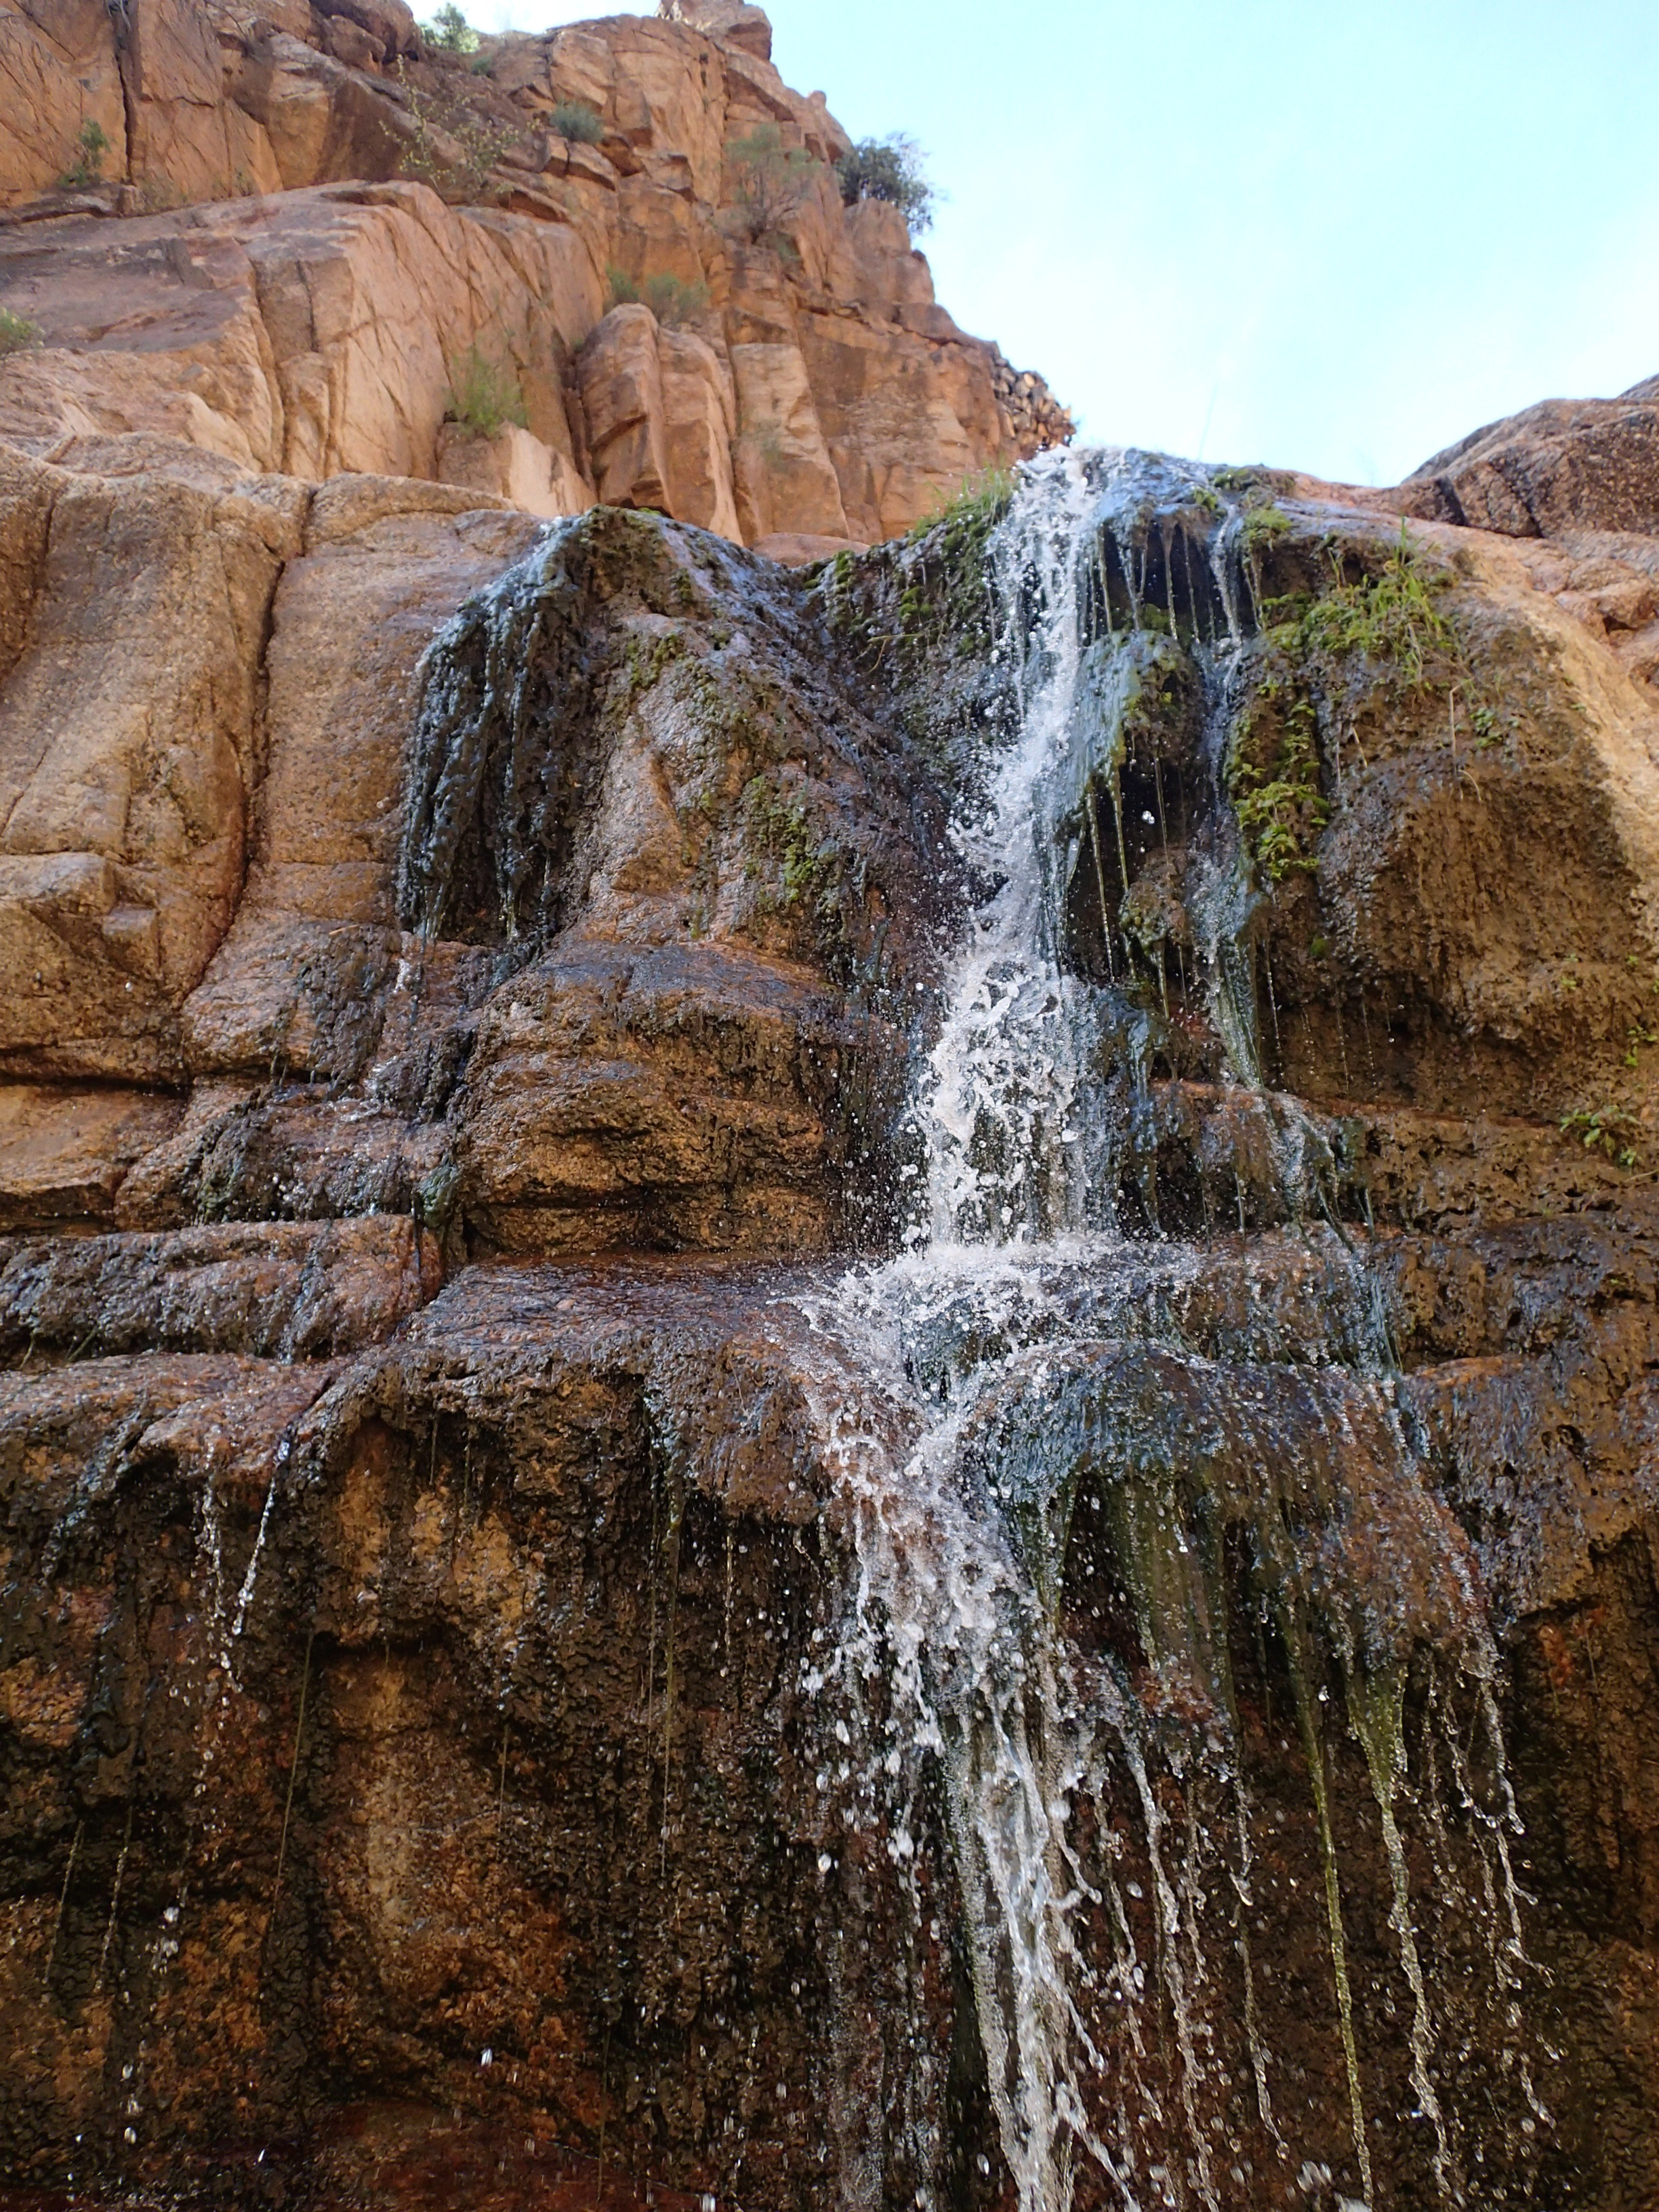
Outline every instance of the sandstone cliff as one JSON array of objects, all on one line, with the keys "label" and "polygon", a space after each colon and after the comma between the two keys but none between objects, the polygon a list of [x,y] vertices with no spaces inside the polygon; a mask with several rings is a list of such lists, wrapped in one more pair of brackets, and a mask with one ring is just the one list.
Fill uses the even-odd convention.
[{"label": "sandstone cliff", "polygon": [[[358,0],[332,15],[294,0],[263,15],[203,0],[25,9],[7,3],[0,28],[0,310],[37,342],[0,355],[0,436],[42,458],[105,472],[160,465],[230,477],[276,472],[313,483],[346,470],[454,481],[550,517],[604,502],[654,509],[793,557],[902,532],[973,477],[1070,434],[1046,388],[951,322],[896,207],[874,198],[844,206],[832,165],[849,143],[822,100],[790,92],[772,66],[764,15],[694,5],[487,42],[475,57],[427,49],[403,0]],[[775,170],[780,188],[757,212],[744,191],[744,148]]]}]

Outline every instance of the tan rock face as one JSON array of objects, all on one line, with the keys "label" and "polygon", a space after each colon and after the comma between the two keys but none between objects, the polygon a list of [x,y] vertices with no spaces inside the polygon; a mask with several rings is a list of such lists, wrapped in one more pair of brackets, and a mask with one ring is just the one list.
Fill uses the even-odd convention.
[{"label": "tan rock face", "polygon": [[[844,209],[830,166],[848,143],[822,101],[793,94],[771,66],[765,16],[733,4],[489,41],[477,70],[418,58],[411,21],[373,0],[316,15],[294,6],[254,20],[186,0],[143,0],[126,44],[109,50],[112,115],[134,138],[112,137],[103,191],[0,244],[0,301],[39,327],[42,343],[0,362],[0,435],[52,459],[84,437],[165,435],[240,465],[318,481],[345,470],[463,480],[548,517],[578,511],[594,496],[653,507],[734,538],[864,544],[910,527],[977,475],[1064,434],[1039,390],[935,306],[929,273],[896,209],[870,201]],[[817,165],[781,236],[750,240],[735,208],[730,144],[763,125]],[[443,429],[459,383],[482,366],[551,459],[505,436],[492,456]],[[46,137],[8,149],[0,114],[0,202],[47,191],[70,122],[67,96],[33,100]],[[57,82],[70,48],[109,34],[69,7],[50,39],[31,15],[10,15],[12,70]],[[617,325],[578,374],[574,361],[605,316],[613,278],[665,307],[657,362]],[[600,143],[571,142],[550,126],[562,104],[595,112]],[[82,104],[98,79],[94,56],[76,65]],[[70,210],[95,204],[125,219],[75,222]]]},{"label": "tan rock face", "polygon": [[283,556],[299,549],[297,487],[271,498],[218,497],[153,477],[100,481],[13,462],[11,474],[27,531],[50,503],[28,592],[29,638],[0,687],[0,898],[7,908],[7,952],[0,981],[0,1053],[15,1073],[154,1079],[177,1067],[177,1012],[228,928],[240,892],[248,802],[255,779],[256,673],[272,590]]},{"label": "tan rock face", "polygon": [[527,429],[509,422],[489,437],[458,423],[446,422],[439,431],[437,473],[440,482],[497,497],[533,516],[550,520],[581,513],[594,503],[592,494],[568,457],[556,453]]},{"label": "tan rock face", "polygon": [[770,22],[762,9],[742,0],[662,0],[659,13],[665,19],[684,22],[763,61],[770,61],[772,33]]},{"label": "tan rock face", "polygon": [[272,607],[264,723],[265,760],[246,888],[233,928],[183,1012],[185,1049],[192,1069],[210,1076],[256,1075],[284,1066],[309,1077],[350,1079],[362,1073],[378,1044],[387,993],[406,954],[393,902],[402,821],[404,744],[412,714],[415,667],[434,632],[461,603],[532,541],[536,526],[520,514],[477,509],[476,494],[453,487],[349,477],[323,489],[312,503],[301,556],[288,564]]},{"label": "tan rock face", "polygon": [[120,176],[126,169],[126,121],[111,15],[99,0],[38,0],[27,7],[8,1],[0,9],[0,204],[50,192],[82,158],[82,136],[88,125],[96,125],[106,143],[106,173]]}]

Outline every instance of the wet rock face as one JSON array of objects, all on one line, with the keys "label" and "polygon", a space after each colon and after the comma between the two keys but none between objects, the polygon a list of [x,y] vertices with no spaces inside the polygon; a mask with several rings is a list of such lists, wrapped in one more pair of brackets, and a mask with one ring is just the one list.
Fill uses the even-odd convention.
[{"label": "wet rock face", "polygon": [[[127,2116],[165,2153],[386,2100],[496,2121],[532,2112],[556,2142],[606,2139],[624,2171],[672,2167],[704,2185],[770,2202],[813,2202],[831,2162],[902,2175],[967,2153],[949,2061],[963,1994],[947,1935],[949,1869],[937,1826],[903,1866],[845,1817],[858,1795],[825,1772],[823,1705],[803,1680],[834,1633],[848,1559],[775,1313],[787,1279],[571,1269],[475,1276],[441,1298],[397,1353],[339,1367],[157,1357],[13,1382],[5,1418],[13,1577],[52,1595],[8,1622],[9,1841],[21,1867],[45,1850],[65,1788],[76,1802],[76,1865],[63,1906],[17,1899],[6,1955],[18,1972],[51,1920],[48,2043],[9,2048],[3,2124],[14,2171],[51,2175],[72,2131],[97,2165],[121,2164]],[[918,2020],[931,2020],[936,2062],[909,2045]],[[98,2085],[118,2063],[126,2088],[111,2104]]]},{"label": "wet rock face", "polygon": [[561,532],[449,626],[428,662],[416,742],[402,905],[406,926],[492,947],[502,980],[477,1020],[457,1103],[454,1200],[473,1234],[497,1249],[543,1251],[609,1243],[799,1250],[836,1236],[843,1199],[863,1204],[902,1091],[903,1030],[928,981],[947,860],[941,799],[917,792],[911,752],[836,675],[804,590],[774,568],[721,550],[714,539],[612,514]]},{"label": "wet rock face", "polygon": [[[1103,2206],[1162,2185],[1225,2207],[1648,2203],[1654,2194],[1655,1525],[1659,1348],[1650,1178],[1656,809],[1651,688],[1561,580],[1579,555],[1311,499],[1304,488],[1148,465],[1085,544],[1073,662],[1046,617],[1077,581],[1033,532],[1011,568],[995,492],[894,548],[793,574],[708,532],[614,509],[543,530],[461,488],[362,477],[270,495],[130,481],[135,515],[185,515],[198,565],[222,534],[253,580],[208,689],[238,771],[204,828],[246,842],[198,975],[154,978],[141,1019],[76,981],[0,1092],[0,2167],[9,2182],[336,2205],[634,2201],[634,2182],[748,2205],[1054,2205]],[[58,507],[86,479],[34,465],[14,486],[0,708],[28,673]],[[18,903],[91,976],[111,957],[60,887]],[[167,823],[147,799],[98,848],[128,896]],[[1001,1064],[1014,1070],[957,1119],[939,1039]],[[1000,849],[1036,699],[1067,707]],[[965,967],[1027,877],[1041,892],[973,995]],[[109,720],[64,722],[62,760],[99,762]],[[1062,1008],[1071,1060],[1020,1058]],[[96,666],[94,617],[64,627]]]}]

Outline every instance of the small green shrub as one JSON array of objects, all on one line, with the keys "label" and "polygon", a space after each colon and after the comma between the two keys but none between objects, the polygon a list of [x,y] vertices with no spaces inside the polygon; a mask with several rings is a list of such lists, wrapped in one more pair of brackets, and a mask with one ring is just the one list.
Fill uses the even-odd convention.
[{"label": "small green shrub", "polygon": [[817,163],[803,149],[785,149],[778,125],[769,123],[731,143],[726,150],[733,177],[733,204],[742,228],[751,243],[780,237],[787,223],[798,214],[811,186]]},{"label": "small green shrub", "polygon": [[1642,1122],[1626,1111],[1606,1105],[1597,1109],[1571,1112],[1563,1116],[1559,1125],[1563,1133],[1578,1139],[1586,1151],[1598,1151],[1614,1164],[1630,1170],[1640,1164],[1640,1152],[1633,1139],[1644,1133]]},{"label": "small green shrub", "polygon": [[636,281],[613,264],[607,270],[611,305],[642,304],[648,307],[662,326],[674,329],[696,320],[708,311],[711,297],[708,286],[702,282],[686,282],[664,271]]},{"label": "small green shrub", "polygon": [[37,325],[9,309],[0,308],[0,359],[40,344],[41,335]]},{"label": "small green shrub", "polygon": [[105,155],[110,151],[110,143],[100,123],[89,118],[82,125],[77,142],[77,159],[59,179],[62,188],[68,190],[84,190],[101,181]]},{"label": "small green shrub", "polygon": [[[446,89],[441,102],[411,80],[400,62],[398,73],[408,99],[408,110],[414,126],[412,141],[401,160],[402,173],[428,183],[448,200],[474,204],[496,191],[492,173],[520,134],[479,118],[452,91]],[[441,137],[449,141],[453,151],[440,144]]]},{"label": "small green shrub", "polygon": [[921,234],[930,227],[938,195],[922,172],[922,155],[914,139],[904,134],[894,134],[884,139],[867,139],[855,144],[836,165],[843,202],[849,206],[866,198],[898,206],[912,234]]},{"label": "small green shrub", "polygon": [[569,143],[598,145],[604,136],[604,123],[599,112],[587,103],[573,100],[562,102],[555,106],[549,120],[551,131]]},{"label": "small green shrub", "polygon": [[445,0],[445,4],[439,8],[434,20],[420,26],[422,35],[428,44],[440,51],[464,56],[474,54],[479,47],[479,33],[471,27],[456,0]]},{"label": "small green shrub", "polygon": [[487,356],[475,342],[452,370],[452,386],[445,417],[483,436],[492,437],[508,423],[527,428],[527,416],[519,379],[510,368]]}]

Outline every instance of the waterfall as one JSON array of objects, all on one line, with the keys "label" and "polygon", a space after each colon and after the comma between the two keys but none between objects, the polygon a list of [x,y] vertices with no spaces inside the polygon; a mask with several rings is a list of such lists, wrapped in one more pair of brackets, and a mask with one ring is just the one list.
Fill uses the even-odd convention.
[{"label": "waterfall", "polygon": [[[943,1778],[990,2102],[1021,2212],[1067,2212],[1075,2197],[1142,2208],[1288,2201],[1378,2205],[1376,2084],[1399,2076],[1409,2112],[1381,2116],[1433,2202],[1476,2202],[1485,2125],[1450,2027],[1477,1978],[1533,2107],[1516,2002],[1524,1964],[1509,1842],[1514,1826],[1492,1689],[1498,1662],[1460,1534],[1429,1490],[1393,1401],[1388,1337],[1363,1256],[1327,1221],[1318,1147],[1291,1103],[1263,1094],[1249,932],[1260,898],[1224,787],[1232,672],[1255,617],[1243,520],[1206,471],[1141,454],[1061,453],[1030,467],[989,548],[1000,617],[994,653],[1018,708],[957,836],[976,892],[916,1080],[912,1204],[899,1252],[805,1298],[824,1353],[811,1385],[817,1424],[854,1518],[861,1577],[835,1663],[814,1677],[851,1697],[879,1674],[908,1729],[888,1802],[889,1850],[902,1856],[906,1796]],[[1136,1146],[1159,1041],[1200,1018],[1220,1048],[1219,1111],[1242,1099],[1267,1116],[1291,1231],[1261,1248],[1164,1235]],[[1327,2039],[1352,2124],[1346,2144],[1310,2144],[1261,2027],[1254,1944],[1268,1913],[1249,1770],[1251,1741],[1272,1737],[1304,1760],[1312,1876],[1303,1911],[1322,1946]],[[1447,1850],[1442,1877],[1480,1942],[1462,1986],[1433,1971],[1395,1815],[1408,1796]],[[1395,1994],[1356,1979],[1346,1932],[1349,1885],[1364,1875],[1388,1895]],[[1356,1820],[1332,1791],[1348,1730],[1362,1744],[1380,1867],[1345,1862]],[[1143,923],[1161,884],[1191,918],[1188,953]],[[1274,1318],[1273,1272],[1314,1255],[1316,1279],[1292,1312]],[[1370,2048],[1382,2015],[1408,2021],[1392,2059]],[[1273,1683],[1290,1686],[1285,1724],[1256,1711]],[[1236,1655],[1249,1638],[1263,1655],[1246,1697]],[[1149,1193],[1136,1236],[1123,1211],[1138,1175]],[[1194,1320],[1222,1275],[1238,1293]],[[1169,699],[1180,746],[1158,734]]]}]

